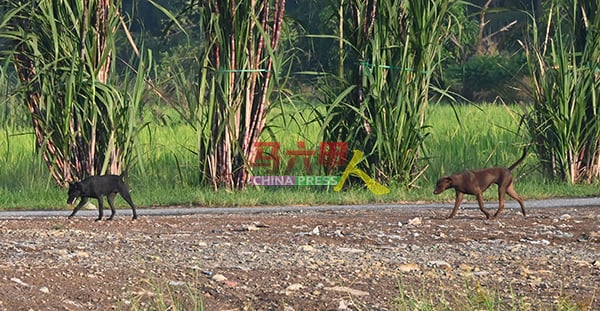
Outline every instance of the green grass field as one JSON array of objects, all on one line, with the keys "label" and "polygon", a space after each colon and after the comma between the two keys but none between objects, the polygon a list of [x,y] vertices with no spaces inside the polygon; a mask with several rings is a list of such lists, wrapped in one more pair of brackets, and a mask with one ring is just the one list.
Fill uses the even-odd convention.
[{"label": "green grass field", "polygon": [[[390,184],[391,194],[376,197],[360,185],[337,193],[327,186],[301,187],[251,187],[246,190],[233,192],[212,190],[199,185],[197,162],[197,139],[195,131],[186,125],[165,126],[151,125],[144,129],[138,141],[134,164],[130,169],[128,180],[132,188],[134,201],[141,206],[191,205],[210,206],[229,206],[317,204],[341,204],[416,201],[445,201],[453,198],[453,191],[448,191],[436,197],[432,193],[433,185],[440,176],[469,169],[493,166],[508,166],[521,155],[523,145],[528,142],[526,134],[518,128],[521,108],[516,106],[486,105],[481,106],[463,105],[452,108],[449,104],[430,107],[428,122],[430,133],[425,142],[426,148],[424,156],[419,165],[428,169],[412,188]],[[28,128],[3,128],[0,137],[0,164],[3,168],[0,172],[0,209],[66,209],[66,190],[57,186],[50,177],[45,165],[35,153],[34,137]],[[534,154],[529,154],[525,162],[516,169],[516,190],[527,199],[555,197],[593,196],[598,194],[598,185],[570,185],[547,180],[537,171],[537,161]],[[299,125],[289,120],[284,122],[277,118],[263,140],[280,142],[283,150],[297,149],[296,141],[305,141],[307,150],[318,147],[319,128],[317,124]],[[288,117],[311,119],[300,110]],[[303,167],[299,162],[292,174],[303,175]],[[495,191],[489,191],[485,196],[494,201]],[[281,166],[285,166],[287,159],[282,155]],[[124,201],[117,199],[118,204],[124,206]]]}]

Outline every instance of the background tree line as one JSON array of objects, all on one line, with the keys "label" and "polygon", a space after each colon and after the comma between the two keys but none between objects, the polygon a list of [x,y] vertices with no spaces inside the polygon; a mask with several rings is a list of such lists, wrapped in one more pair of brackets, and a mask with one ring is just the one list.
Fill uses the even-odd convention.
[{"label": "background tree line", "polygon": [[[490,101],[501,95],[507,101],[522,100],[527,95],[513,91],[510,84],[515,84],[514,78],[521,78],[528,73],[524,70],[525,58],[520,46],[517,41],[528,34],[527,26],[530,17],[535,16],[534,12],[541,9],[541,1],[519,0],[507,1],[478,0],[459,2],[451,7],[450,14],[454,15],[456,21],[449,33],[451,37],[444,47],[445,60],[437,82],[444,86],[449,86],[454,91],[468,99],[478,101]],[[339,52],[338,46],[331,44],[331,38],[322,35],[334,35],[338,30],[337,7],[336,3],[308,0],[287,0],[286,5],[286,18],[289,26],[287,35],[295,56],[294,72],[307,72],[311,71],[332,72],[337,70],[338,64],[336,60]],[[156,1],[172,12],[177,12],[183,28],[192,30],[184,34],[180,30],[168,26],[173,24],[162,12],[146,0],[138,0],[124,3],[124,10],[133,16],[131,31],[144,36],[153,49],[164,52],[163,57],[176,59],[188,58],[201,50],[201,33],[194,29],[199,18],[198,11],[189,9],[200,2],[188,1]],[[190,35],[192,44],[187,49],[181,49],[181,45]],[[306,76],[296,75],[294,78],[301,84]]]}]

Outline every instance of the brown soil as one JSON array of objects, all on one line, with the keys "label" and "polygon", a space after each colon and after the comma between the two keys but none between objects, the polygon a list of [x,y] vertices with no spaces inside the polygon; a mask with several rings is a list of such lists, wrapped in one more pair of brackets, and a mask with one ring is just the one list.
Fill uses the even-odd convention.
[{"label": "brown soil", "polygon": [[516,210],[507,210],[500,219],[487,221],[480,211],[473,209],[461,210],[454,220],[444,220],[450,209],[393,209],[323,212],[309,211],[250,214],[201,214],[185,216],[143,216],[135,222],[122,215],[111,221],[94,222],[92,217],[78,217],[68,221],[65,217],[0,219],[0,310],[194,310],[194,303],[201,303],[206,310],[403,310],[429,306],[450,306],[456,309],[486,310],[486,302],[495,304],[497,309],[526,310],[547,310],[567,306],[600,311],[600,209],[596,207],[579,208],[549,208],[531,209],[526,219]]}]

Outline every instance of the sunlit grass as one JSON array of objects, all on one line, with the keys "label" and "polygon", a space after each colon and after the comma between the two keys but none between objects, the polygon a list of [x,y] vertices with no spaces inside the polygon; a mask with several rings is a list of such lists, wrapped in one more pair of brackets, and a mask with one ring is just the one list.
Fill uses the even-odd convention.
[{"label": "sunlit grass", "polygon": [[[523,112],[520,106],[511,106],[489,104],[480,106],[468,105],[456,105],[453,110],[449,105],[435,105],[430,108],[429,124],[431,125],[431,133],[426,142],[430,166],[426,174],[429,179],[434,179],[440,176],[458,172],[467,169],[473,169],[496,166],[508,166],[518,159],[522,153],[522,149],[530,140],[519,128],[520,116]],[[535,165],[532,152],[519,170],[529,165]]]},{"label": "sunlit grass", "polygon": [[[375,196],[362,186],[361,181],[353,180],[353,186],[336,193],[331,188],[295,186],[279,187],[261,187],[251,186],[242,191],[215,191],[200,185],[196,146],[197,142],[196,132],[188,126],[182,125],[163,126],[153,125],[144,129],[137,144],[135,160],[129,170],[127,181],[131,184],[133,201],[139,206],[226,206],[352,204],[439,201],[452,201],[454,193],[449,191],[437,196],[432,194],[433,185],[440,176],[468,169],[499,165],[508,166],[520,156],[522,146],[527,140],[517,133],[519,108],[515,106],[485,105],[478,107],[467,105],[454,107],[461,118],[456,120],[452,107],[444,105],[430,107],[431,134],[426,141],[429,158],[419,163],[429,167],[420,180],[411,187],[393,183],[389,185],[391,193],[383,196]],[[4,129],[0,138],[0,163],[3,168],[0,172],[0,209],[66,209],[66,191],[54,183],[41,159],[35,154],[33,135],[25,130]],[[531,153],[525,162],[515,170],[516,181],[515,188],[526,200],[556,197],[589,197],[598,195],[598,184],[583,184],[573,185],[547,180],[536,170],[536,158]],[[308,149],[317,148],[318,126],[314,124],[292,127],[276,123],[272,129],[273,137],[265,135],[262,140],[281,142],[281,152],[295,148],[296,141],[304,140]],[[297,163],[292,174],[306,174],[301,163]],[[486,199],[496,200],[496,191],[485,192]],[[288,159],[282,153],[281,166],[283,172]],[[126,208],[124,201],[117,196],[117,204]]]},{"label": "sunlit grass", "polygon": [[140,291],[134,295],[128,300],[128,310],[154,310],[158,311],[177,310],[201,311],[205,310],[202,293],[197,281],[192,283],[167,281],[162,278],[158,278],[154,276],[150,276],[147,282],[147,287],[150,289]]},{"label": "sunlit grass", "polygon": [[453,310],[476,311],[501,311],[560,310],[589,310],[591,302],[587,299],[582,300],[572,297],[565,297],[561,295],[553,302],[544,302],[534,295],[526,293],[520,293],[510,287],[505,291],[486,287],[476,280],[471,278],[465,278],[463,286],[458,288],[439,286],[431,287],[430,279],[425,277],[419,282],[410,282],[403,280],[403,275],[398,276],[398,294],[394,300],[393,310],[404,311],[414,310],[431,311]]},{"label": "sunlit grass", "polygon": [[164,187],[168,188],[197,185],[199,182],[198,173],[199,175],[198,152],[197,148],[198,142],[195,131],[191,127],[182,125],[170,126],[159,126],[151,124],[143,129],[140,135],[135,151],[136,155],[132,178],[140,178],[139,182],[149,187]]}]

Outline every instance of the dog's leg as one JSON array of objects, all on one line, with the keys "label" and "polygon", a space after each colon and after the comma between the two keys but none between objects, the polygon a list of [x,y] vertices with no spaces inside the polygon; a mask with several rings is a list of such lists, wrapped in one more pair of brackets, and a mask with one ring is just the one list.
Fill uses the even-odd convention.
[{"label": "dog's leg", "polygon": [[505,206],[505,194],[507,189],[504,187],[499,186],[498,189],[499,206],[498,209],[493,216],[493,218],[495,218],[499,216],[504,210]]},{"label": "dog's leg", "polygon": [[127,186],[123,189],[119,190],[120,193],[124,200],[129,204],[132,209],[133,216],[132,219],[133,220],[137,219],[137,215],[135,206],[132,200]]},{"label": "dog's leg", "polygon": [[111,214],[107,220],[112,220],[115,214],[116,214],[116,210],[114,206],[114,199],[116,195],[116,193],[111,193],[107,195],[107,200],[111,209]]},{"label": "dog's leg", "polygon": [[483,197],[482,193],[477,193],[476,196],[480,210],[486,215],[486,219],[490,219],[490,213],[486,210],[484,206]]},{"label": "dog's leg", "polygon": [[98,221],[102,220],[103,214],[103,199],[101,195],[97,197],[98,203],[99,214],[98,218],[95,220]]},{"label": "dog's leg", "polygon": [[525,213],[524,203],[522,199],[516,192],[514,189],[512,182],[507,188],[506,191],[506,193],[518,202],[521,208],[522,213],[526,218],[526,211]]},{"label": "dog's leg", "polygon": [[459,191],[456,191],[456,195],[455,202],[453,209],[451,213],[448,217],[448,219],[449,219],[453,218],[456,214],[461,203],[463,199],[463,193]]},{"label": "dog's leg", "polygon": [[74,209],[68,218],[72,218],[88,201],[88,198],[86,197],[82,197],[80,201],[76,207]]}]

